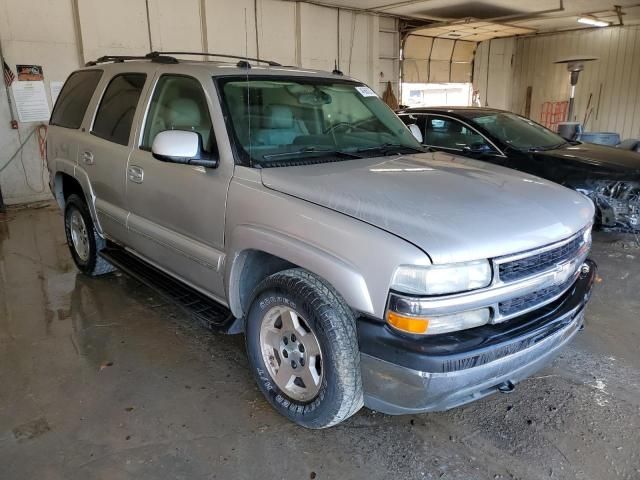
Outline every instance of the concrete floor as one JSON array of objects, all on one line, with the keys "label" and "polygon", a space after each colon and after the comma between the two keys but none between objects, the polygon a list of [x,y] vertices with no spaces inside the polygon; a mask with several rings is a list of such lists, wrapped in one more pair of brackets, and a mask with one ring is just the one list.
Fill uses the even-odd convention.
[{"label": "concrete floor", "polygon": [[444,413],[391,418],[365,409],[344,424],[322,432],[300,429],[275,413],[262,397],[248,371],[242,338],[211,334],[193,323],[140,284],[118,273],[92,280],[77,273],[65,246],[61,216],[52,205],[0,215],[0,479],[21,479],[272,479],[431,478],[442,479],[587,479],[640,478],[640,299],[640,248],[633,238],[597,235],[592,256],[600,263],[600,278],[587,314],[587,328],[549,368],[520,385],[512,395],[494,395],[476,403]]}]

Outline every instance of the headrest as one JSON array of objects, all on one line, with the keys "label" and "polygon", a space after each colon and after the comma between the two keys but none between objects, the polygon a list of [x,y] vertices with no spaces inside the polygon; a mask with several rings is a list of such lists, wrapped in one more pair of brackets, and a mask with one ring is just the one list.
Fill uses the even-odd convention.
[{"label": "headrest", "polygon": [[195,100],[188,98],[180,98],[172,101],[169,105],[169,122],[170,126],[175,128],[196,127],[200,126],[201,120],[201,108]]},{"label": "headrest", "polygon": [[456,122],[450,122],[447,130],[450,133],[462,133],[462,126],[460,123]]},{"label": "headrest", "polygon": [[290,107],[283,105],[268,105],[265,110],[265,128],[270,129],[289,129],[294,127],[294,120],[293,113]]}]

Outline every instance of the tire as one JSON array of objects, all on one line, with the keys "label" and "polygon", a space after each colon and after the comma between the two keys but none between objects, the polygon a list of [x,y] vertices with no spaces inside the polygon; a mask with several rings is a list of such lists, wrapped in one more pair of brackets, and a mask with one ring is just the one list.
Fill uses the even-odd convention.
[{"label": "tire", "polygon": [[80,271],[89,276],[99,276],[113,271],[114,267],[97,254],[106,246],[106,240],[97,234],[85,200],[78,195],[72,194],[66,200],[64,215],[65,232],[68,245],[74,262]]},{"label": "tire", "polygon": [[[333,426],[355,414],[363,405],[363,395],[360,368],[360,355],[353,313],[338,293],[316,276],[302,269],[290,269],[272,275],[260,283],[254,292],[252,302],[247,316],[245,334],[248,357],[260,390],[275,409],[290,420],[306,428],[317,429]],[[297,315],[299,325],[294,340],[284,324],[290,325],[291,310]],[[288,387],[282,388],[282,378],[289,378]],[[287,342],[274,347],[281,337],[284,343],[286,336]],[[279,374],[286,366],[287,370],[281,378]],[[306,346],[303,354],[299,345]],[[302,378],[311,378],[308,383]],[[285,351],[288,347],[288,353],[285,359]]]}]

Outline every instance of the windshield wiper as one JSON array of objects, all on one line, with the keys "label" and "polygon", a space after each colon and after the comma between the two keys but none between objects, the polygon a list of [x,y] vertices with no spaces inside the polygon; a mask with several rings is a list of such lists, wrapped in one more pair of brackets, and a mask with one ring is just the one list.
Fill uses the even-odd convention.
[{"label": "windshield wiper", "polygon": [[262,157],[266,160],[277,158],[296,157],[300,156],[317,155],[335,156],[343,158],[363,158],[359,155],[346,151],[334,149],[322,149],[312,146],[306,146],[298,150],[287,152],[283,152],[263,155]]},{"label": "windshield wiper", "polygon": [[395,143],[385,143],[380,145],[369,147],[358,148],[355,152],[381,151],[385,154],[389,153],[392,149],[401,149],[410,150],[414,152],[421,153],[429,152],[427,149],[414,147]]}]

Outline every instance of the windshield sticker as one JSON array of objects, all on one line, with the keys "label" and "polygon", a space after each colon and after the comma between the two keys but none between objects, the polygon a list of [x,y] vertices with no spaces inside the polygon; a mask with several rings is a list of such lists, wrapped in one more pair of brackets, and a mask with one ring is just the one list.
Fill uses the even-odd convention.
[{"label": "windshield sticker", "polygon": [[356,86],[355,89],[364,97],[366,97],[377,96],[377,95],[373,90],[366,86]]}]

